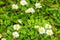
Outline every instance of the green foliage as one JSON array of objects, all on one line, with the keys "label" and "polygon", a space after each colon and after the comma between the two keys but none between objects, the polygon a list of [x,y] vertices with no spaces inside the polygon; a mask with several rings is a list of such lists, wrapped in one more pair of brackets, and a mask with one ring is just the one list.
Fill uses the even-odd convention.
[{"label": "green foliage", "polygon": [[[0,34],[2,34],[5,39],[6,37],[6,40],[60,40],[60,35],[59,37],[60,33],[60,0],[25,0],[29,3],[25,6],[20,5],[20,0],[0,0]],[[53,26],[52,29],[54,33],[55,34],[51,36],[47,36],[46,34],[40,35],[42,34],[38,34],[40,33],[35,29],[34,28],[35,23],[36,24],[42,26],[43,26],[47,23],[48,23],[52,25]],[[15,39],[13,38],[12,33],[12,32],[16,31],[13,29],[13,25],[15,24],[20,24],[22,28],[19,30],[18,31],[20,35],[19,38]],[[32,13],[25,13],[25,10],[31,7],[32,7],[35,9],[35,13],[31,14]],[[42,4],[42,8],[40,9],[36,9],[36,7],[34,6],[36,2],[38,2]],[[16,10],[12,9],[11,5],[12,7],[12,4],[17,4],[19,8]],[[21,19],[22,20],[22,24],[21,25],[18,21],[18,19]]]}]

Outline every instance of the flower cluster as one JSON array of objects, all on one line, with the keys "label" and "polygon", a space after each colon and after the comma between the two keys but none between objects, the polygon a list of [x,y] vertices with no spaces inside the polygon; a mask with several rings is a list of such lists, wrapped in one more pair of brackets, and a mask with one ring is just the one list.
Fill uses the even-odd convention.
[{"label": "flower cluster", "polygon": [[59,5],[59,1],[57,0],[58,1],[54,0],[0,0],[0,40],[46,40],[44,39],[49,40],[59,40],[60,34],[60,27],[59,27],[60,25],[59,22],[60,24],[59,19],[60,13],[59,9],[60,9]]},{"label": "flower cluster", "polygon": [[[31,7],[31,8],[26,9],[25,12],[28,13],[34,13],[35,12],[34,8]],[[27,0],[21,0],[20,3],[23,7],[24,6],[28,4],[26,1]],[[39,3],[35,3],[35,7],[38,8],[42,8],[41,4]],[[18,9],[18,5],[17,4],[13,4],[12,7],[12,9]]]},{"label": "flower cluster", "polygon": [[[13,27],[15,31],[16,29],[16,31],[12,33],[13,37],[14,38],[18,38],[19,37],[19,33],[17,31],[22,27],[18,24],[15,24]],[[22,23],[21,19],[19,19],[18,22],[21,23]]]},{"label": "flower cluster", "polygon": [[46,24],[45,27],[41,27],[37,25],[35,25],[35,29],[37,29],[38,27],[39,34],[43,34],[46,33],[48,35],[53,35],[53,32],[51,28],[53,27],[49,24]]},{"label": "flower cluster", "polygon": [[[38,29],[40,35],[41,34],[47,33],[45,34],[49,35],[53,35],[53,32],[51,28],[52,28],[52,26],[48,24],[46,24],[44,29],[44,27],[39,27],[41,26],[35,25],[35,27],[33,28]],[[19,33],[17,31],[18,30],[22,27],[18,24],[16,24],[13,26],[14,30],[17,30],[14,32],[12,34],[14,38],[18,38],[19,37]],[[32,7],[31,7],[27,9],[26,8],[25,13],[34,13],[35,11],[36,10]],[[26,6],[28,4],[26,0],[21,0],[20,3],[21,6]],[[38,8],[42,8],[42,5],[41,4],[37,2],[36,4],[35,2],[35,7]],[[18,5],[17,4],[13,4],[12,7],[12,9],[18,9]],[[20,20],[17,21],[20,23],[22,23],[22,21]]]},{"label": "flower cluster", "polygon": [[[34,13],[35,12],[34,8],[31,7],[31,8],[26,9],[25,12],[28,13]],[[16,31],[12,33],[12,34],[14,38],[18,38],[19,37],[19,33]],[[19,30],[21,26],[18,24],[16,24],[13,26],[14,30]],[[23,7],[24,6],[28,4],[26,1],[27,0],[21,0],[20,3]],[[19,8],[17,4],[13,4],[12,7],[12,9],[18,9]],[[35,6],[37,8],[41,8],[42,7],[40,3],[36,3]],[[17,21],[20,23],[22,23],[22,21],[20,20]]]}]

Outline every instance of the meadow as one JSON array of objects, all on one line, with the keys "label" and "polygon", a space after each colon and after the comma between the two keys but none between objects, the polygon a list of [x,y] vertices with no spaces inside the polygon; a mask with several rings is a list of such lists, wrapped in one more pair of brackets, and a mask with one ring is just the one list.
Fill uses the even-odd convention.
[{"label": "meadow", "polygon": [[60,0],[0,0],[0,40],[60,40]]}]

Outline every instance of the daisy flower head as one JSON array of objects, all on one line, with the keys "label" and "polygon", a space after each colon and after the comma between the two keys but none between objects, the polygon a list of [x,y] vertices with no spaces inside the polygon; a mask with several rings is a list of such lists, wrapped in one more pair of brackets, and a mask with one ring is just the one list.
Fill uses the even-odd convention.
[{"label": "daisy flower head", "polygon": [[53,35],[53,31],[51,30],[47,30],[46,33],[48,35]]},{"label": "daisy flower head", "polygon": [[28,5],[27,4],[26,0],[21,0],[20,3],[22,6]]},{"label": "daisy flower head", "polygon": [[41,4],[39,3],[37,3],[35,4],[36,8],[42,8]]},{"label": "daisy flower head", "polygon": [[34,8],[29,8],[29,10],[32,14],[33,13],[35,12]]},{"label": "daisy flower head", "polygon": [[20,29],[20,25],[18,24],[16,24],[13,26],[14,30],[19,30]]},{"label": "daisy flower head", "polygon": [[17,4],[13,4],[12,7],[12,9],[18,9],[18,5]]},{"label": "daisy flower head", "polygon": [[45,27],[47,29],[51,29],[53,27],[49,24],[46,24]]},{"label": "daisy flower head", "polygon": [[40,29],[39,27],[39,32],[40,34],[44,34],[45,32],[45,30],[42,26]]},{"label": "daisy flower head", "polygon": [[13,32],[12,34],[14,38],[18,38],[19,37],[19,33],[17,32]]},{"label": "daisy flower head", "polygon": [[29,13],[30,13],[29,9],[28,9],[24,12]]},{"label": "daisy flower head", "polygon": [[34,8],[29,8],[24,12],[29,13],[34,13],[35,12]]},{"label": "daisy flower head", "polygon": [[6,38],[2,38],[1,40],[6,40]]},{"label": "daisy flower head", "polygon": [[35,25],[34,28],[37,29],[40,27],[37,25]]}]

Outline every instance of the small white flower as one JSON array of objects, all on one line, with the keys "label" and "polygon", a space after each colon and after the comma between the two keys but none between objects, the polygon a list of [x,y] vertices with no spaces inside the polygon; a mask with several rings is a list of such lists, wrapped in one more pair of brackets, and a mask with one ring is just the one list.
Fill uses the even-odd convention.
[{"label": "small white flower", "polygon": [[46,33],[48,35],[53,35],[53,34],[52,30],[47,30]]},{"label": "small white flower", "polygon": [[19,30],[20,29],[20,25],[18,24],[16,24],[13,26],[14,30]]},{"label": "small white flower", "polygon": [[29,13],[30,13],[29,9],[28,9],[24,12]]},{"label": "small white flower", "polygon": [[21,0],[20,3],[22,6],[27,5],[27,2],[25,0]]},{"label": "small white flower", "polygon": [[4,38],[0,39],[3,40],[7,40]]},{"label": "small white flower", "polygon": [[35,12],[34,8],[29,8],[24,12],[29,13],[34,13]]},{"label": "small white flower", "polygon": [[2,34],[0,34],[0,38],[2,38]]},{"label": "small white flower", "polygon": [[12,9],[18,9],[18,5],[17,4],[13,4],[12,7]]},{"label": "small white flower", "polygon": [[33,13],[36,11],[32,8],[29,8],[29,10],[32,14]]},{"label": "small white flower", "polygon": [[40,27],[37,25],[36,24],[34,28],[38,29]]},{"label": "small white flower", "polygon": [[52,28],[52,26],[48,24],[47,25],[46,23],[45,28],[50,29]]},{"label": "small white flower", "polygon": [[39,32],[40,34],[44,34],[45,32],[45,30],[42,26],[40,29],[39,27]]},{"label": "small white flower", "polygon": [[20,19],[17,21],[20,23],[22,23],[22,20]]},{"label": "small white flower", "polygon": [[39,3],[37,3],[35,4],[36,8],[42,8],[41,4]]},{"label": "small white flower", "polygon": [[12,34],[14,38],[18,38],[19,37],[19,33],[17,32],[13,32]]}]

